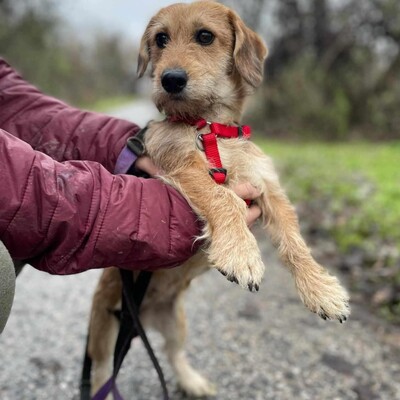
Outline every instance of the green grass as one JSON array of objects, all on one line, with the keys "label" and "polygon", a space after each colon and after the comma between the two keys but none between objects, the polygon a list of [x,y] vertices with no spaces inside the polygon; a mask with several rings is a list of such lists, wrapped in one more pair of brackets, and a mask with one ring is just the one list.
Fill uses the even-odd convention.
[{"label": "green grass", "polygon": [[[256,138],[256,142],[273,158],[280,174],[282,183],[294,203],[300,205],[300,220],[307,223],[305,234],[318,232],[331,240],[335,243],[342,268],[349,273],[350,284],[354,290],[362,292],[368,300],[380,289],[390,287],[393,293],[397,293],[400,288],[400,141],[391,143],[296,143],[273,141]],[[378,313],[393,322],[400,323],[400,304],[399,297],[395,295],[377,307]],[[354,253],[358,258],[354,261],[349,261]]]},{"label": "green grass", "polygon": [[[334,241],[337,249],[343,258],[356,252],[362,257],[361,266],[348,266],[354,289],[363,291],[370,298],[379,288],[390,286],[396,294],[400,287],[400,141],[389,143],[370,143],[362,142],[340,143],[296,143],[275,141],[256,138],[257,142],[265,152],[273,158],[280,174],[282,185],[286,188],[291,199],[306,214],[300,217],[310,225],[312,231],[323,232]],[[400,301],[393,300],[380,306],[381,315],[400,323]],[[359,267],[364,271],[360,276]]]},{"label": "green grass", "polygon": [[[333,231],[340,247],[344,252],[352,246],[359,246],[369,236],[380,239],[379,242],[394,242],[400,245],[400,142],[396,142],[384,144],[376,143],[307,143],[303,144],[273,141],[258,139],[258,143],[266,153],[272,156],[282,173],[282,183],[288,187],[290,196],[295,202],[306,201],[311,201],[317,197],[325,200],[326,204],[339,220]],[[342,211],[345,217],[339,218]]]}]

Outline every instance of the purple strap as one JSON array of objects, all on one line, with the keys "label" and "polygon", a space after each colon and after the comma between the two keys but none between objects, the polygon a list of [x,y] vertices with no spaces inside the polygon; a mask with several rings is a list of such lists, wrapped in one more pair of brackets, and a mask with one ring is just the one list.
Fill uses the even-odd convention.
[{"label": "purple strap", "polygon": [[123,400],[123,398],[120,393],[117,387],[116,382],[114,377],[111,377],[99,390],[92,398],[92,400],[105,400],[109,393],[113,393],[114,400]]},{"label": "purple strap", "polygon": [[136,161],[137,157],[127,146],[125,146],[119,155],[116,164],[114,171],[114,174],[126,174],[131,166]]}]

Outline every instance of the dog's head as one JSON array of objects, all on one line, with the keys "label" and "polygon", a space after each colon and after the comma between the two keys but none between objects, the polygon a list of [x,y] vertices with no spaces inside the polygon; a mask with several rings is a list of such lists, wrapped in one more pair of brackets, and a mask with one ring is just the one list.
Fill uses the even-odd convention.
[{"label": "dog's head", "polygon": [[138,62],[138,75],[142,76],[151,62],[153,84],[153,97],[157,107],[168,115],[199,116],[212,114],[213,110],[224,108],[235,113],[240,112],[244,98],[262,83],[264,60],[267,54],[267,49],[259,36],[248,28],[234,11],[211,0],[205,0],[188,4],[178,3],[162,9],[151,19],[142,38]]}]

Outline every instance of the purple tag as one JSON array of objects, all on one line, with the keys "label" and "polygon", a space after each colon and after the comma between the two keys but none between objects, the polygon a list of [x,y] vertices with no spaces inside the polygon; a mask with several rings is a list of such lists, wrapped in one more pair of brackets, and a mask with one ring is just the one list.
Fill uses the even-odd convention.
[{"label": "purple tag", "polygon": [[114,172],[114,174],[126,174],[131,166],[136,161],[137,157],[127,146],[125,146],[118,157],[115,167]]}]

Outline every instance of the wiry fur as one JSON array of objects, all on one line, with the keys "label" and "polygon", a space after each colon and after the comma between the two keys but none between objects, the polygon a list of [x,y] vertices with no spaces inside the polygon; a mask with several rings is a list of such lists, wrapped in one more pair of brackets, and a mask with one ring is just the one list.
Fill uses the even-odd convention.
[{"label": "wiry fur", "polygon": [[[141,310],[141,318],[144,324],[159,330],[165,339],[168,358],[175,372],[179,384],[189,395],[202,396],[213,394],[216,389],[189,365],[184,353],[186,327],[182,297],[191,280],[211,267],[215,267],[230,279],[236,280],[240,285],[251,289],[260,284],[264,272],[264,268],[256,241],[246,225],[245,219],[246,205],[230,188],[238,183],[247,181],[260,190],[261,195],[256,201],[261,208],[263,225],[276,246],[283,261],[290,269],[301,299],[309,309],[324,318],[345,320],[349,314],[348,295],[338,281],[313,259],[301,235],[296,214],[280,185],[271,160],[252,142],[239,139],[218,140],[223,165],[228,171],[228,182],[222,186],[215,184],[208,172],[209,166],[203,152],[197,148],[196,138],[198,133],[194,127],[184,123],[162,121],[151,124],[146,136],[146,149],[153,161],[163,172],[162,179],[174,186],[187,198],[193,208],[205,222],[203,237],[208,245],[183,265],[173,270],[157,271],[154,275]],[[150,22],[142,39],[138,67],[141,76],[151,63],[154,87],[153,98],[159,109],[167,114],[185,117],[199,117],[227,124],[239,123],[245,99],[262,81],[262,68],[267,51],[261,39],[244,25],[235,12],[213,1],[200,1],[190,4],[178,4],[162,9]],[[107,269],[103,274],[94,297],[91,317],[89,350],[93,360],[93,392],[110,376],[112,349],[116,338],[117,322],[110,312],[119,306],[121,285],[117,269]],[[187,86],[182,94],[170,95],[161,87],[160,78],[163,70],[180,67],[186,71],[189,78]],[[211,46],[200,46],[194,39],[195,31],[202,28],[215,33],[215,39]],[[167,32],[171,40],[163,50],[155,45],[155,35],[160,32]]]}]

